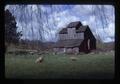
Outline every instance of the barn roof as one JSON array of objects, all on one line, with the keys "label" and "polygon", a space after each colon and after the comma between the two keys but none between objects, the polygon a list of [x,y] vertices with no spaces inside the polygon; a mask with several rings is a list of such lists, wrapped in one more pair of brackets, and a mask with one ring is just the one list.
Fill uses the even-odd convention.
[{"label": "barn roof", "polygon": [[73,28],[74,27],[75,28],[79,26],[83,26],[82,25],[80,21],[75,21],[77,22],[72,22],[68,24],[67,28]]},{"label": "barn roof", "polygon": [[59,33],[62,34],[66,34],[67,32],[67,28],[63,28]]},{"label": "barn roof", "polygon": [[81,42],[82,44],[83,39],[71,39],[67,40],[59,40],[59,41],[55,43],[54,47],[57,47],[55,48],[60,47],[58,48],[63,47],[69,47],[67,48],[72,47],[76,47],[80,46]]},{"label": "barn roof", "polygon": [[88,26],[79,26],[81,27],[77,29],[76,32],[77,33],[81,32],[85,32],[85,30],[86,30]]},{"label": "barn roof", "polygon": [[[88,26],[80,26],[76,31],[76,33],[82,32],[86,32],[84,31],[86,30]],[[67,32],[67,28],[64,28],[58,33],[62,34],[66,34]]]}]

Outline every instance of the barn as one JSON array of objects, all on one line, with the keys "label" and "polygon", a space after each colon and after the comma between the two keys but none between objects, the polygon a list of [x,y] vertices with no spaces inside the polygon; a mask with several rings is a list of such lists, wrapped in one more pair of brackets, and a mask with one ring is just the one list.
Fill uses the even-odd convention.
[{"label": "barn", "polygon": [[68,24],[66,28],[62,28],[62,29],[63,30],[59,31],[58,35],[59,33],[59,39],[55,44],[53,49],[55,52],[62,53],[77,53],[81,52],[88,53],[92,50],[95,50],[96,48],[96,40],[88,25],[81,25],[83,24],[79,21],[75,21],[77,22],[72,22]]}]

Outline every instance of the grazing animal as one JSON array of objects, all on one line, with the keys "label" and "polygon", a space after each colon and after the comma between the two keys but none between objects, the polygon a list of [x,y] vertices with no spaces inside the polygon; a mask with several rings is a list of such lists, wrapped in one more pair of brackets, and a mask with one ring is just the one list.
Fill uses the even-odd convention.
[{"label": "grazing animal", "polygon": [[33,52],[28,52],[33,55],[35,53]]},{"label": "grazing animal", "polygon": [[36,59],[35,63],[39,63],[43,62],[43,57],[40,57]]},{"label": "grazing animal", "polygon": [[70,57],[70,58],[72,61],[76,61],[78,59],[75,57]]}]

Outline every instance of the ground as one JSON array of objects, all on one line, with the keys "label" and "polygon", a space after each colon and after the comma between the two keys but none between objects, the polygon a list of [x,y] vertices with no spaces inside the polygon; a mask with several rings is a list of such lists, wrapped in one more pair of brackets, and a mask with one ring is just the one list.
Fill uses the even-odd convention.
[{"label": "ground", "polygon": [[[27,78],[32,79],[30,78],[34,79],[38,78],[43,79],[47,78],[50,79],[70,79],[106,79],[110,79],[114,77],[114,52],[105,52],[107,53],[93,54],[89,53],[89,54],[69,55],[63,54],[55,55],[51,53],[44,54],[40,55],[36,54],[21,54],[15,55],[14,53],[8,54],[8,52],[5,56],[5,77],[8,78],[18,78],[23,79]],[[44,58],[43,62],[39,64],[35,63],[35,61],[39,56],[43,56]],[[76,58],[76,60],[71,60],[71,57]]]}]

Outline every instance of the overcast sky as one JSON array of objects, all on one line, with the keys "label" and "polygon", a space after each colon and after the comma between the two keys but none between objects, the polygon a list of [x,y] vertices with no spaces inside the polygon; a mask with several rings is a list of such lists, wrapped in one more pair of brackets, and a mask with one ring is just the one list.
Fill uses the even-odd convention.
[{"label": "overcast sky", "polygon": [[[103,42],[107,42],[114,41],[115,27],[115,13],[114,6],[110,5],[103,5],[105,6],[97,5],[52,5],[52,11],[50,7],[50,5],[26,5],[25,10],[27,9],[28,10],[27,12],[23,11],[20,9],[20,5],[8,5],[4,8],[7,9],[9,9],[16,18],[18,29],[18,31],[21,31],[21,29],[23,34],[22,38],[24,39],[25,38],[29,39],[33,38],[35,39],[39,39],[39,35],[38,30],[40,27],[39,23],[40,23],[39,15],[38,10],[40,10],[43,12],[42,17],[45,17],[43,18],[42,18],[43,26],[43,30],[47,32],[42,33],[43,38],[44,36],[44,41],[57,41],[57,33],[63,28],[71,22],[76,21],[81,21],[83,25],[89,25],[90,28],[94,35],[97,36],[97,34],[98,34]],[[31,28],[32,27],[34,32],[34,37],[32,37]],[[46,17],[44,14],[46,13],[47,10],[48,16]],[[32,12],[33,16],[32,14],[32,21],[30,15]],[[107,18],[103,17],[103,15],[107,16],[105,17]],[[101,17],[102,19],[103,18],[103,21],[101,21]],[[47,21],[49,24],[50,25],[47,25]],[[103,7],[103,10],[100,9]],[[104,11],[104,13],[102,12],[99,11]],[[47,18],[47,20],[45,19]],[[39,22],[38,20],[39,18]],[[25,15],[27,16],[24,16]],[[101,16],[102,14],[102,17]],[[32,22],[32,25],[31,24]]]}]

